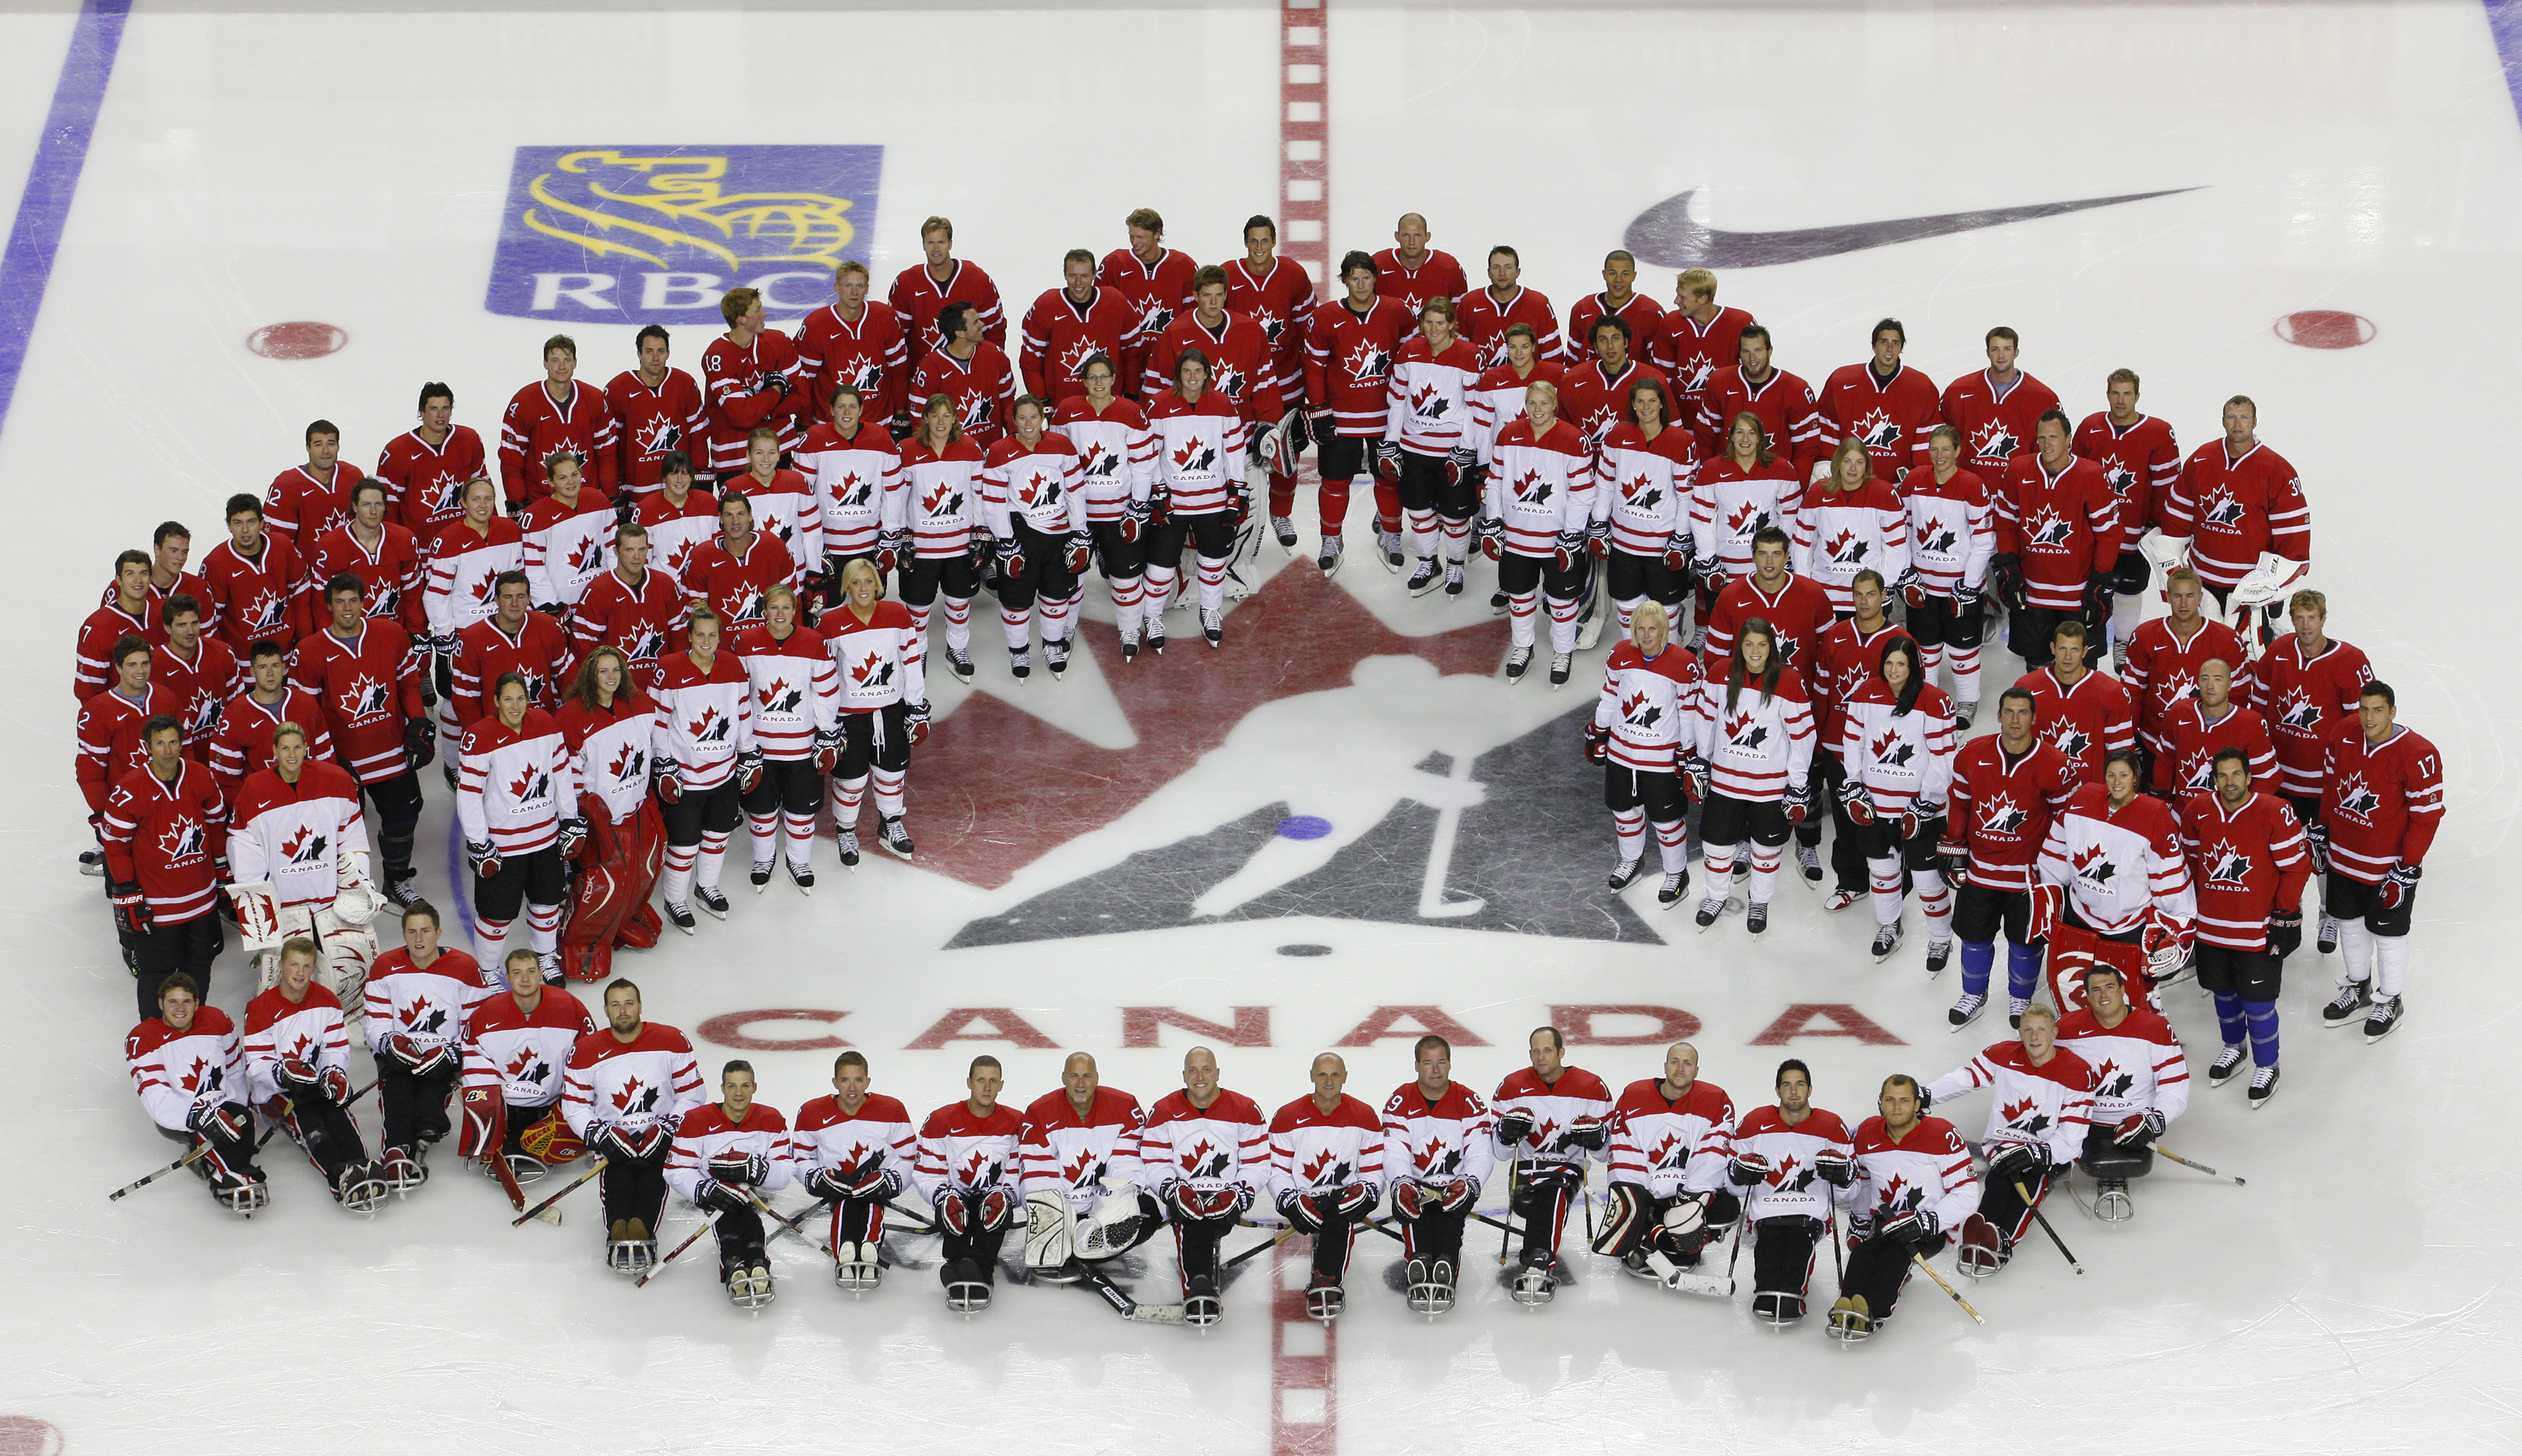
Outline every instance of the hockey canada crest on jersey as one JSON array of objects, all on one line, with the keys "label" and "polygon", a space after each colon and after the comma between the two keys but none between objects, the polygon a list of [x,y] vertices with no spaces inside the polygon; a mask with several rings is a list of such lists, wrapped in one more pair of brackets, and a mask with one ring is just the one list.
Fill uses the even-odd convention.
[{"label": "hockey canada crest on jersey", "polygon": [[310,864],[320,859],[325,853],[329,844],[328,837],[314,829],[311,824],[302,824],[295,833],[284,840],[280,848],[284,862],[293,865]]},{"label": "hockey canada crest on jersey", "polygon": [[783,676],[775,678],[760,691],[760,699],[765,715],[787,717],[796,715],[803,702],[804,694],[803,689],[789,686]]},{"label": "hockey canada crest on jersey", "polygon": [[2093,843],[2076,851],[2071,855],[2073,871],[2078,879],[2098,889],[2106,887],[2115,876],[2117,867],[2109,858],[2105,846]]},{"label": "hockey canada crest on jersey", "polygon": [[2057,510],[2045,505],[2032,512],[2026,523],[2026,532],[2029,544],[2037,547],[2063,547],[2072,537],[2071,523]]},{"label": "hockey canada crest on jersey", "polygon": [[617,784],[626,784],[645,779],[648,774],[648,762],[646,750],[636,742],[625,741],[607,767],[607,773]]},{"label": "hockey canada crest on jersey", "polygon": [[2341,812],[2360,822],[2368,822],[2373,812],[2380,807],[2380,798],[2368,785],[2361,774],[2350,774],[2343,777],[2337,791],[2338,805]]},{"label": "hockey canada crest on jersey", "polygon": [[344,704],[354,723],[364,723],[385,713],[391,702],[390,687],[369,675],[363,674],[354,679],[349,690],[344,695]]},{"label": "hockey canada crest on jersey", "polygon": [[2011,456],[2021,448],[2020,442],[2013,436],[2001,420],[1992,420],[1974,433],[1972,447],[1975,457],[1983,459],[2003,459]]},{"label": "hockey canada crest on jersey", "polygon": [[2037,1111],[2038,1104],[2035,1101],[2028,1099],[2020,1102],[2006,1104],[2000,1108],[2005,1125],[2035,1137],[2049,1126],[2050,1120],[2047,1114]]},{"label": "hockey canada crest on jersey", "polygon": [[2230,527],[2238,524],[2245,512],[2241,503],[2228,490],[2218,486],[2206,499],[2206,508],[2200,515],[2201,524],[2221,527]]},{"label": "hockey canada crest on jersey", "polygon": [[717,323],[717,304],[724,289],[740,284],[761,288],[772,312],[799,314],[821,300],[802,297],[800,280],[824,281],[844,258],[866,259],[861,241],[873,227],[883,151],[879,146],[775,145],[705,147],[619,146],[518,147],[486,301],[488,311],[504,315],[596,323]]},{"label": "hockey canada crest on jersey", "polygon": [[1852,530],[1844,529],[1830,539],[1826,548],[1834,565],[1854,567],[1862,565],[1870,543],[1861,538]]},{"label": "hockey canada crest on jersey", "polygon": [[2000,793],[1989,796],[1977,817],[1979,825],[1992,833],[2007,835],[2019,834],[2029,820],[2028,812],[2008,795]]},{"label": "hockey canada crest on jersey", "polygon": [[206,852],[206,830],[202,824],[188,816],[169,824],[160,837],[160,853],[170,868],[183,866],[200,860]]},{"label": "hockey canada crest on jersey", "polygon": [[1930,520],[1921,523],[1917,529],[1918,549],[1923,554],[1938,556],[1950,556],[1958,542],[1957,535],[1950,528]]},{"label": "hockey canada crest on jersey", "polygon": [[1176,467],[1189,474],[1206,473],[1216,464],[1217,452],[1205,440],[1194,437],[1187,440],[1173,451],[1171,457]]}]

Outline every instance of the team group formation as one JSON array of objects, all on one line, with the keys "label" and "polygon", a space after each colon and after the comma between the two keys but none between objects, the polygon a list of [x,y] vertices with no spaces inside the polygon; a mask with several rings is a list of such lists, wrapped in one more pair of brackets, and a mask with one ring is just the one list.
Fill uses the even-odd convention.
[{"label": "team group formation", "polygon": [[[435,381],[369,475],[343,462],[336,424],[307,426],[304,463],[226,501],[225,536],[197,559],[180,522],[127,552],[77,637],[78,778],[139,1012],[129,1061],[146,1105],[225,1205],[249,1212],[267,1198],[255,1126],[289,1128],[348,1207],[418,1187],[461,1075],[470,1151],[505,1183],[598,1144],[618,1263],[651,1258],[662,1187],[708,1198],[724,1245],[767,1181],[795,1175],[846,1214],[804,1144],[748,1146],[742,1178],[692,1126],[748,1116],[750,1072],[706,1107],[687,1047],[608,1002],[597,1029],[561,983],[611,978],[612,953],[729,913],[720,871],[740,823],[758,895],[780,874],[809,894],[826,801],[846,868],[870,795],[878,847],[911,858],[903,785],[926,728],[930,619],[943,599],[942,660],[968,681],[974,597],[995,598],[1014,677],[1065,674],[1088,576],[1107,584],[1123,665],[1167,648],[1166,612],[1193,606],[1207,646],[1222,648],[1230,579],[1266,537],[1292,554],[1301,455],[1316,454],[1320,572],[1341,569],[1352,482],[1371,485],[1375,556],[1418,592],[1462,596],[1475,543],[1512,624],[1504,679],[1529,676],[1546,608],[1554,687],[1572,677],[1580,615],[1598,594],[1621,627],[1585,739],[1614,823],[1613,890],[1637,881],[1653,827],[1665,909],[1691,905],[1687,807],[1700,807],[1699,927],[1765,932],[1788,849],[1827,912],[1870,904],[1878,961],[1899,954],[1916,898],[1931,976],[1961,957],[1957,1032],[1989,1006],[2000,931],[2014,1030],[1974,1076],[2025,1118],[1989,1131],[2031,1177],[1988,1180],[1984,1268],[2001,1261],[2056,1171],[2081,1157],[2113,1207],[2186,1087],[2161,986],[2193,973],[2213,999],[2221,1045],[2208,1076],[2263,1106],[2278,1086],[2277,989],[2318,874],[2318,951],[2341,962],[2322,1023],[2382,1039],[2401,1021],[2414,892],[2443,810],[2440,759],[2311,588],[2309,506],[2243,396],[2222,404],[2222,436],[2184,455],[2122,368],[2079,425],[2019,362],[2014,329],[1986,331],[1987,367],[1941,388],[1902,361],[1906,330],[1889,317],[1818,392],[1779,365],[1771,334],[1690,268],[1668,308],[1638,294],[1624,251],[1561,322],[1502,246],[1477,289],[1410,213],[1384,252],[1346,254],[1330,304],[1254,216],[1241,259],[1196,266],[1143,208],[1105,258],[1078,248],[1024,315],[1012,359],[999,291],[936,217],[883,303],[859,262],[834,269],[834,301],[780,333],[754,289],[729,290],[697,380],[672,364],[668,330],[641,328],[633,365],[595,390],[564,336],[505,406],[494,456]],[[1460,1179],[1350,1158],[1331,1185],[1249,1148],[1213,1176],[1140,1166],[1139,1148],[1105,1140],[1062,1195],[1080,1254],[1225,1218],[1210,1196],[1236,1182],[1359,1223],[1390,1183],[1399,1218]],[[1650,1159],[1636,1248],[1679,1260],[1755,1160],[1720,1156],[1714,1121]],[[424,771],[444,759],[482,954],[444,947],[412,867]],[[1516,1207],[1557,1246],[1548,1164],[1603,1155],[1645,1114],[1604,1100],[1586,1147],[1555,1112],[1519,1141],[1465,1124],[1463,1148],[1517,1159]],[[950,1239],[995,1240],[1024,1203],[959,1151],[921,1189]],[[371,1161],[350,1120],[346,1007],[376,1058],[385,1152]],[[2029,673],[1997,695],[1996,731],[1970,739],[1991,601]],[[205,996],[231,921],[258,978],[241,1040]],[[2066,1051],[2059,1015],[2172,1049],[2160,1073]],[[639,1078],[571,1111],[558,1083],[617,1062]],[[542,1051],[473,1065],[485,1015]],[[405,945],[379,958],[374,916],[393,908]],[[1940,1084],[1909,1088],[1913,1128]],[[729,1255],[730,1289],[767,1267]]]}]

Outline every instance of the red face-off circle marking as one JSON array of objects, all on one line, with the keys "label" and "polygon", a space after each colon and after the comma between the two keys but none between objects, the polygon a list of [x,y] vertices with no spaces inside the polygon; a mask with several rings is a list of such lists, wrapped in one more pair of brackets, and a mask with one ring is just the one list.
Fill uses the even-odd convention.
[{"label": "red face-off circle marking", "polygon": [[2357,347],[2369,342],[2377,335],[2376,326],[2368,319],[2351,312],[2329,309],[2312,309],[2289,313],[2274,322],[2273,331],[2282,340],[2301,347],[2324,350],[2339,350]]},{"label": "red face-off circle marking", "polygon": [[311,359],[331,354],[345,346],[348,340],[347,332],[335,325],[311,321],[291,321],[266,325],[251,333],[246,342],[250,351],[263,357],[286,360]]}]

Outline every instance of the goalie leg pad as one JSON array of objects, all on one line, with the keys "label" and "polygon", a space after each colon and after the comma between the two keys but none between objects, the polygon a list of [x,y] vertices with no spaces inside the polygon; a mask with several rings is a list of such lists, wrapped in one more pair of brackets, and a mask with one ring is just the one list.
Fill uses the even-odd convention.
[{"label": "goalie leg pad", "polygon": [[1639,1244],[1648,1225],[1650,1212],[1647,1189],[1635,1184],[1620,1182],[1611,1185],[1604,1219],[1591,1245],[1594,1252],[1611,1257],[1624,1257]]},{"label": "goalie leg pad", "polygon": [[1059,1270],[1068,1264],[1076,1254],[1075,1213],[1062,1194],[1040,1190],[1028,1194],[1025,1241],[1027,1265],[1039,1275]]},{"label": "goalie leg pad", "polygon": [[506,1116],[502,1090],[495,1088],[465,1088],[461,1096],[457,1152],[464,1158],[486,1161],[500,1151],[505,1142]]}]

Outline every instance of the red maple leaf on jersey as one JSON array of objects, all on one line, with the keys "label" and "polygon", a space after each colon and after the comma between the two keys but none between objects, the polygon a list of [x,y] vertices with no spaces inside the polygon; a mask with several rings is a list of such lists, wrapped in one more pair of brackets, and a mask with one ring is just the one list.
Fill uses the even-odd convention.
[{"label": "red maple leaf on jersey", "polygon": [[1880,1206],[1889,1209],[1901,1207],[1900,1195],[1906,1181],[1903,1176],[1896,1174],[1877,1187]]},{"label": "red maple leaf on jersey", "polygon": [[1641,493],[1647,490],[1650,484],[1650,477],[1643,472],[1622,482],[1620,488],[1624,500],[1634,501]]},{"label": "red maple leaf on jersey", "polygon": [[1798,1165],[1798,1158],[1793,1154],[1787,1154],[1773,1168],[1765,1181],[1772,1186],[1783,1189],[1787,1187],[1788,1178]]},{"label": "red maple leaf on jersey", "polygon": [[545,1070],[540,1057],[530,1043],[521,1047],[515,1056],[504,1064],[503,1071],[509,1080],[527,1080],[532,1069],[531,1080],[538,1082],[543,1080]]},{"label": "red maple leaf on jersey", "polygon": [[210,1065],[206,1058],[197,1057],[190,1071],[179,1079],[180,1090],[189,1093],[197,1093],[203,1089],[205,1075],[210,1071]]},{"label": "red maple leaf on jersey", "polygon": [[834,493],[836,503],[851,506],[863,506],[867,504],[871,493],[872,481],[852,470],[843,476]]},{"label": "red maple leaf on jersey", "polygon": [[406,1030],[425,1035],[443,1034],[448,1019],[447,1010],[444,1008],[428,1001],[418,1001],[397,1009],[397,1018]]},{"label": "red maple leaf on jersey", "polygon": [[574,572],[582,574],[592,574],[600,565],[601,545],[596,539],[588,538],[579,541],[568,557],[568,566]]},{"label": "red maple leaf on jersey", "polygon": [[639,1077],[631,1076],[610,1098],[616,1112],[627,1114],[645,1113],[653,1110],[658,1100],[657,1089],[646,1087]]},{"label": "red maple leaf on jersey", "polygon": [[1624,719],[1632,715],[1648,702],[1648,695],[1641,691],[1622,696],[1618,701],[1619,709]]},{"label": "red maple leaf on jersey", "polygon": [[295,833],[283,841],[280,852],[285,861],[294,864],[309,861],[322,854],[326,846],[326,839],[310,824],[302,824]]},{"label": "red maple leaf on jersey", "polygon": [[1086,1182],[1097,1162],[1096,1153],[1092,1148],[1081,1150],[1074,1160],[1063,1166],[1061,1177],[1072,1187],[1081,1186]]},{"label": "red maple leaf on jersey", "polygon": [[626,781],[632,776],[644,774],[646,769],[645,752],[636,743],[625,741],[608,767],[608,774],[617,781]]},{"label": "red maple leaf on jersey", "polygon": [[2074,869],[2079,875],[2107,859],[2107,850],[2102,844],[2094,843],[2074,852],[2071,858]]},{"label": "red maple leaf on jersey", "polygon": [[1177,468],[1187,471],[1204,471],[1215,462],[1216,454],[1203,440],[1195,436],[1188,439],[1170,454]]},{"label": "red maple leaf on jersey", "polygon": [[1863,544],[1859,541],[1852,529],[1843,529],[1829,540],[1826,549],[1833,562],[1852,562],[1861,560],[1864,554]]},{"label": "red maple leaf on jersey", "polygon": [[296,1036],[289,1050],[283,1055],[287,1057],[310,1061],[316,1057],[316,1048],[312,1039],[302,1032]]},{"label": "red maple leaf on jersey", "polygon": [[958,1180],[964,1187],[981,1187],[996,1181],[997,1165],[984,1150],[974,1149],[965,1155],[958,1169]]},{"label": "red maple leaf on jersey", "polygon": [[1212,1158],[1221,1159],[1217,1171],[1223,1171],[1222,1155],[1204,1136],[1182,1155],[1181,1162],[1186,1172],[1193,1176],[1214,1176],[1204,1171]]},{"label": "red maple leaf on jersey", "polygon": [[495,577],[483,577],[472,583],[470,588],[472,599],[476,605],[487,605],[490,603],[495,581]]},{"label": "red maple leaf on jersey", "polygon": [[687,734],[696,741],[708,741],[724,736],[724,724],[714,705],[705,706],[699,718],[687,727]]},{"label": "red maple leaf on jersey", "polygon": [[892,665],[881,658],[880,654],[871,652],[863,659],[852,662],[850,669],[854,682],[861,686],[879,684],[889,681]]},{"label": "red maple leaf on jersey", "polygon": [[1738,505],[1728,516],[1725,524],[1729,534],[1740,537],[1751,531],[1762,514],[1754,501],[1746,500]]},{"label": "red maple leaf on jersey", "polygon": [[1301,1182],[1307,1186],[1313,1186],[1322,1182],[1324,1176],[1336,1161],[1335,1154],[1331,1150],[1326,1149],[1315,1157],[1305,1162],[1301,1169]]},{"label": "red maple leaf on jersey", "polygon": [[922,496],[923,511],[932,518],[959,509],[960,497],[953,489],[951,482],[941,481]]},{"label": "red maple leaf on jersey", "polygon": [[2010,1124],[2017,1121],[2027,1114],[2036,1110],[2038,1104],[2034,1099],[2026,1099],[2020,1102],[2003,1104],[2000,1108],[2000,1114],[2003,1121]]},{"label": "red maple leaf on jersey", "polygon": [[1029,474],[1018,498],[1027,506],[1055,504],[1058,497],[1057,477],[1048,477],[1037,472]]},{"label": "red maple leaf on jersey", "polygon": [[532,802],[548,796],[550,788],[548,770],[541,766],[530,764],[517,778],[507,786],[512,799],[521,804]]}]

